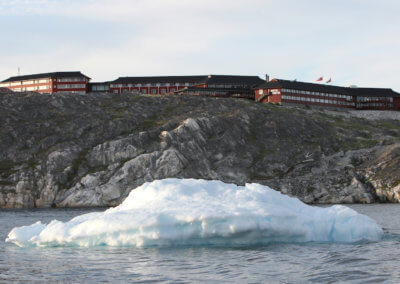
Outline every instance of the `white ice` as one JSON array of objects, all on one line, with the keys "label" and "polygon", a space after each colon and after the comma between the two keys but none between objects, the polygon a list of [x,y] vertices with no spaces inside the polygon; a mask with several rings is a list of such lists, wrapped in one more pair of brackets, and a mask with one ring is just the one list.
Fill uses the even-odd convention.
[{"label": "white ice", "polygon": [[375,221],[347,207],[338,205],[327,208],[309,206],[296,199],[284,195],[266,186],[252,183],[241,186],[215,181],[188,179],[165,179],[146,183],[132,191],[120,206],[98,213],[90,213],[76,217],[65,223],[55,220],[46,225],[39,222],[29,226],[17,227],[10,232],[6,241],[21,246],[135,246],[139,247],[158,246],[242,246],[267,244],[273,242],[341,242],[376,241],[383,236],[382,230]]}]

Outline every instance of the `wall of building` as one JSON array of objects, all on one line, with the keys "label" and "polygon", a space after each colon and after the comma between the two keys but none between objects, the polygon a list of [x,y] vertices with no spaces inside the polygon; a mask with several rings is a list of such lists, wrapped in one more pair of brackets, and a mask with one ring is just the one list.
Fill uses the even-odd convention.
[{"label": "wall of building", "polygon": [[356,101],[357,103],[357,107],[355,108],[362,110],[390,110],[394,109],[393,97],[357,97]]},{"label": "wall of building", "polygon": [[256,97],[260,98],[264,94],[268,92],[269,96],[260,102],[267,103],[280,103],[284,104],[286,103],[307,105],[326,106],[344,108],[355,108],[354,98],[346,95],[325,93],[297,90],[286,89],[282,88],[283,89],[263,89],[261,94],[260,90],[256,90]]},{"label": "wall of building", "polygon": [[394,110],[400,110],[400,97],[394,97],[393,100],[393,106]]},{"label": "wall of building", "polygon": [[255,94],[255,100],[258,102],[264,103],[268,103],[281,104],[282,102],[281,89],[256,89]]},{"label": "wall of building", "polygon": [[[110,93],[120,94],[126,92],[139,92],[145,94],[159,94],[163,95],[177,91],[189,86],[190,86],[190,83],[178,83],[170,82],[172,83],[141,84],[110,84]],[[202,87],[206,87],[206,85],[201,85]]]},{"label": "wall of building", "polygon": [[88,93],[88,79],[83,77],[81,78],[64,78],[60,79],[44,78],[28,80],[3,83],[1,83],[1,87],[5,87],[15,92],[22,92],[29,91],[41,93],[59,93],[63,92],[84,93]]},{"label": "wall of building", "polygon": [[[345,108],[350,108],[362,110],[400,110],[400,98],[392,97],[360,96],[352,96],[340,94],[326,93],[308,91],[287,89],[281,88],[283,89],[257,89],[255,92],[255,100],[264,103],[280,103],[284,104],[311,105],[324,107]],[[268,96],[264,95],[268,94]]]},{"label": "wall of building", "polygon": [[268,97],[268,102],[271,103],[279,103],[279,104],[283,102],[281,93],[279,92],[274,92],[276,93],[271,93]]},{"label": "wall of building", "polygon": [[353,97],[351,96],[340,94],[327,93],[298,90],[282,89],[282,102],[301,103],[299,104],[310,105],[327,106],[347,108],[355,108],[355,102]]},{"label": "wall of building", "polygon": [[64,92],[73,93],[79,93],[84,94],[88,92],[88,81],[89,80],[84,77],[77,77],[73,78],[74,77],[70,78],[52,79],[52,83],[53,93],[60,93]]},{"label": "wall of building", "polygon": [[50,78],[43,78],[39,79],[31,80],[18,81],[2,83],[1,82],[0,87],[4,87],[16,92],[32,91],[42,93],[50,93],[52,90],[52,82]]},{"label": "wall of building", "polygon": [[199,96],[216,97],[226,97],[239,98],[254,99],[254,94],[253,90],[249,89],[230,88],[214,88],[194,87],[190,87],[188,88],[183,90],[178,94],[187,95],[195,95]]},{"label": "wall of building", "polygon": [[265,96],[268,92],[268,90],[266,89],[256,89],[255,92],[255,101],[263,103],[268,103],[268,99],[267,96]]},{"label": "wall of building", "polygon": [[89,92],[108,92],[110,91],[109,84],[105,83],[99,83],[101,84],[96,83],[98,84],[89,84],[88,89],[89,87]]}]

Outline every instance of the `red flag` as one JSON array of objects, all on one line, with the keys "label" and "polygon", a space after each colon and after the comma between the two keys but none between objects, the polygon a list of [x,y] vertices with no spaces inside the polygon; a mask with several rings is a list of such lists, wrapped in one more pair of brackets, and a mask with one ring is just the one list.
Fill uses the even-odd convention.
[{"label": "red flag", "polygon": [[328,81],[326,81],[326,83],[330,83],[331,82],[331,78],[330,77]]},{"label": "red flag", "polygon": [[316,80],[318,82],[323,80],[323,77],[321,77]]}]

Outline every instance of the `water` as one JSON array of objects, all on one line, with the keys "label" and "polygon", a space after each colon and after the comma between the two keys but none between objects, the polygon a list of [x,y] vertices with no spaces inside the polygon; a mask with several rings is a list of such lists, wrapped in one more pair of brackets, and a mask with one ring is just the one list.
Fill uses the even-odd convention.
[{"label": "water", "polygon": [[45,223],[54,219],[66,221],[76,216],[86,213],[106,210],[104,209],[64,209],[0,211],[0,282],[22,281],[71,282],[76,283],[89,282],[93,283],[104,282],[168,282],[172,283],[197,282],[239,282],[243,283],[272,282],[292,283],[297,282],[338,282],[372,283],[377,282],[398,283],[400,279],[400,205],[394,204],[380,204],[376,205],[352,205],[353,209],[374,219],[385,229],[385,235],[382,241],[347,244],[310,243],[304,244],[274,244],[263,246],[240,248],[175,247],[171,248],[113,248],[107,247],[85,248],[21,248],[3,241],[13,227],[33,224],[39,220]]}]

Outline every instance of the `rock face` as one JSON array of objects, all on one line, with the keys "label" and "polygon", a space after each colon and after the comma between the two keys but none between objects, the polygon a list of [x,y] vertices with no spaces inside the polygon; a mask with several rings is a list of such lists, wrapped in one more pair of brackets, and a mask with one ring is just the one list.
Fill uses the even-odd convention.
[{"label": "rock face", "polygon": [[238,184],[257,182],[297,197],[308,203],[351,203],[400,202],[400,120],[370,120],[353,116],[347,112],[339,112],[263,105],[245,100],[193,97],[116,95],[106,94],[72,95],[13,94],[0,94],[0,208],[112,206],[119,205],[131,190],[147,181],[169,177],[215,179]]}]

